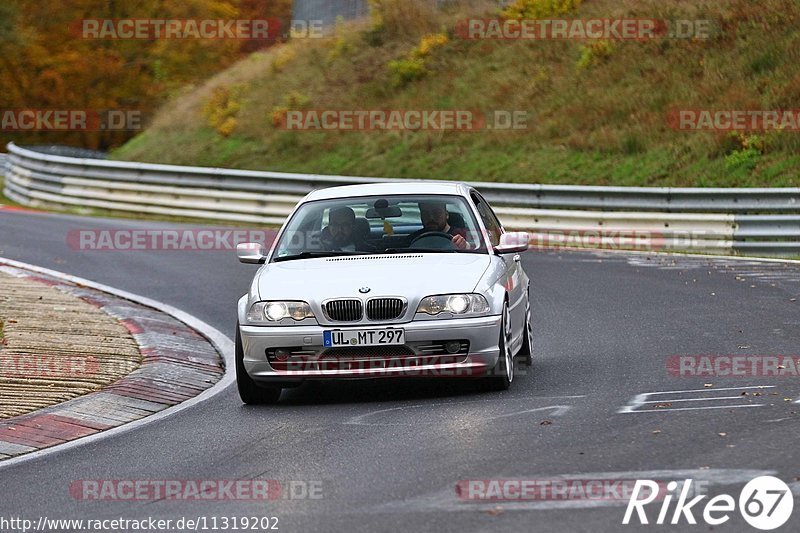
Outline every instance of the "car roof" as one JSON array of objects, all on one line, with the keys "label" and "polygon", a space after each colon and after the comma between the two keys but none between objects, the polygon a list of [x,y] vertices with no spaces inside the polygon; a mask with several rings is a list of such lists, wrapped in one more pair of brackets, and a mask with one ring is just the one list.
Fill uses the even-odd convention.
[{"label": "car roof", "polygon": [[460,182],[411,180],[405,181],[390,181],[377,183],[339,186],[320,189],[313,191],[306,196],[303,201],[311,201],[340,198],[363,196],[390,195],[399,194],[435,194],[464,196],[468,194],[469,186]]}]

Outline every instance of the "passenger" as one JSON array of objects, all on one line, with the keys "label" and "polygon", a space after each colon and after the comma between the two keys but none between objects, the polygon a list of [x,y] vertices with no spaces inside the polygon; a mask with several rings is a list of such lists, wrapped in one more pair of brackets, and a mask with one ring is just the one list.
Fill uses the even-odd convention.
[{"label": "passenger", "polygon": [[322,243],[332,251],[374,251],[374,248],[364,241],[363,237],[357,233],[355,212],[349,207],[343,206],[331,210],[329,214],[329,224],[323,229],[321,237]]}]

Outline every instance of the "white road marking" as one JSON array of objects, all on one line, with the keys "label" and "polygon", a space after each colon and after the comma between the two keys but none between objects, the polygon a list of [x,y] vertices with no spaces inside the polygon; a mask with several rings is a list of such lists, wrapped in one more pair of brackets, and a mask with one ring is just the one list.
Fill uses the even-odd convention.
[{"label": "white road marking", "polygon": [[722,409],[744,408],[765,406],[767,404],[748,404],[744,405],[716,406],[695,407],[679,408],[649,409],[640,409],[627,412],[629,413],[656,412],[667,412],[678,411],[699,410]]},{"label": "white road marking", "polygon": [[[477,403],[487,403],[476,399],[475,401],[453,402],[438,402],[400,406],[396,407],[372,411],[349,418],[342,424],[349,425],[377,425],[381,426],[392,425],[418,425],[420,421],[406,422],[371,422],[366,419],[379,415],[392,412],[399,412],[421,408],[428,408],[442,406],[457,407]],[[548,410],[552,410],[552,416],[560,416],[567,412],[572,406],[567,405],[552,405],[530,409],[525,409],[497,415],[478,416],[473,419],[479,421],[487,421],[502,418],[521,415]],[[552,397],[537,397],[515,398],[513,400],[523,400],[527,402],[533,398],[545,399],[554,398],[581,398],[585,395],[576,395],[574,396]],[[431,423],[439,423],[432,419],[431,419]]]},{"label": "white road marking", "polygon": [[[704,401],[717,400],[736,399],[740,399],[742,396],[727,396],[725,397],[717,397],[699,398],[677,399],[671,399],[667,401],[671,403],[676,402]],[[642,402],[644,404],[655,404],[662,403],[666,400],[651,400]]]},{"label": "white road marking", "polygon": [[689,390],[667,391],[648,393],[646,393],[650,395],[661,394],[674,394],[692,392],[704,392],[725,391],[732,390],[755,389],[773,388],[776,386],[769,385],[767,386],[763,385],[758,386],[745,386],[739,387],[717,388],[713,388],[693,389]]},{"label": "white road marking", "polygon": [[712,393],[720,391],[759,389],[767,389],[776,387],[769,385],[763,385],[759,386],[752,386],[696,389],[672,391],[661,391],[638,394],[626,405],[620,408],[617,413],[622,414],[648,412],[662,412],[696,410],[722,409],[726,409],[746,407],[759,407],[767,404],[755,404],[710,406],[694,407],[672,408],[668,407],[661,409],[641,409],[640,407],[650,404],[658,404],[678,402],[701,401],[710,401],[717,400],[722,401],[740,399],[745,398],[741,396],[708,396],[696,398],[679,398],[673,399],[667,398],[663,398],[659,400],[651,400],[650,398],[660,395],[692,394],[701,393]]}]

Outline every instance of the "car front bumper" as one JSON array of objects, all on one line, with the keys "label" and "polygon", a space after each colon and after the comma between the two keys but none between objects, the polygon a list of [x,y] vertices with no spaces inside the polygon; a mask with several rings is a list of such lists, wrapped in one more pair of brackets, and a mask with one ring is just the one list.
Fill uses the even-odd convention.
[{"label": "car front bumper", "polygon": [[[385,377],[474,377],[484,375],[494,367],[498,359],[501,315],[469,318],[428,320],[368,327],[360,326],[240,326],[244,366],[249,376],[256,382],[289,385],[299,383],[306,379],[359,379]],[[278,370],[268,361],[267,350],[295,345],[304,349],[323,351],[323,331],[333,329],[385,329],[389,327],[404,329],[406,346],[428,341],[465,340],[469,342],[468,352],[459,357],[457,362],[438,362],[427,364],[432,358],[401,362],[389,361],[381,355],[381,347],[375,347],[375,358],[355,365],[351,362],[328,358],[324,364],[305,363]]]}]

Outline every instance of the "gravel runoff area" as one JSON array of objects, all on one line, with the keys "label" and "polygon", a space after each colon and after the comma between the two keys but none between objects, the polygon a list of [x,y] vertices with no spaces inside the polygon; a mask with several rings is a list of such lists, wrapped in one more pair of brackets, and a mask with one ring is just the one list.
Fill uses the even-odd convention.
[{"label": "gravel runoff area", "polygon": [[89,393],[97,391],[139,368],[142,358],[139,347],[128,330],[120,321],[79,297],[59,289],[49,283],[0,271],[0,398],[0,419],[27,413]]},{"label": "gravel runoff area", "polygon": [[166,312],[83,284],[68,276],[31,270],[0,258],[0,445],[0,461],[88,436],[142,419],[202,394],[225,376],[225,362],[212,343],[197,331]]}]

